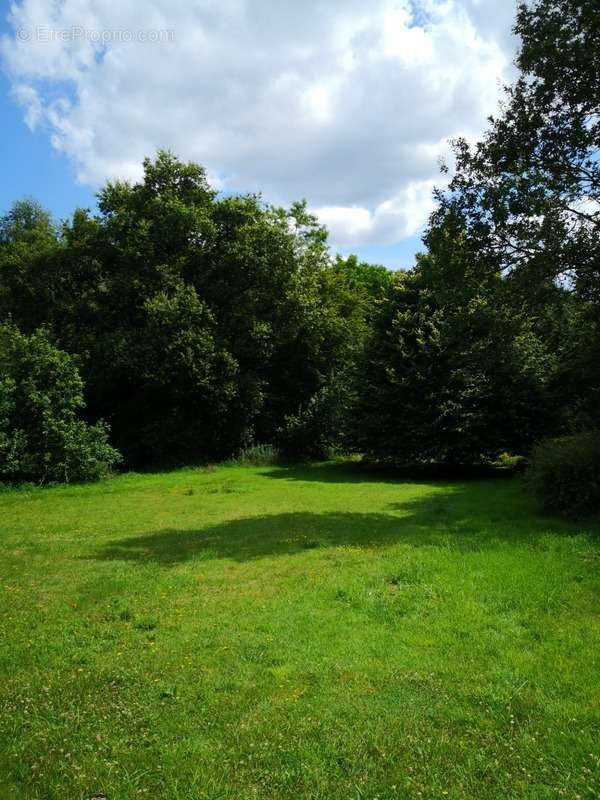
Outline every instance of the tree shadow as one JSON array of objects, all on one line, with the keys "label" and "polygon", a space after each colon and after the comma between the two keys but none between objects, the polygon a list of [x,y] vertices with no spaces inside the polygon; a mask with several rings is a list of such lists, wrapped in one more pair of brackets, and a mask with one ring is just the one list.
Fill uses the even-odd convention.
[{"label": "tree shadow", "polygon": [[400,482],[401,478],[397,475],[393,475],[387,470],[377,470],[367,467],[357,462],[344,461],[340,462],[321,462],[290,464],[285,464],[267,469],[262,474],[266,477],[281,480],[309,482],[320,482],[341,484],[354,483],[365,483],[379,481]]},{"label": "tree shadow", "polygon": [[202,528],[185,530],[165,529],[111,541],[87,558],[161,564],[167,566],[192,560],[230,559],[241,562],[268,556],[290,555],[308,550],[347,547],[368,549],[383,548],[402,543],[417,547],[454,548],[464,553],[496,548],[503,542],[533,542],[541,535],[551,532],[566,535],[581,533],[582,529],[569,523],[536,516],[526,509],[507,503],[507,496],[501,492],[495,501],[490,501],[490,487],[481,487],[479,494],[468,485],[436,492],[408,502],[391,504],[389,513],[360,513],[344,512],[320,513],[302,512],[246,517]]},{"label": "tree shadow", "polygon": [[396,483],[442,481],[484,480],[514,477],[515,471],[511,469],[501,468],[491,465],[447,465],[439,464],[399,466],[380,465],[368,462],[336,461],[282,465],[267,469],[262,473],[265,477],[282,480],[309,482],[340,483],[338,484],[379,482]]},{"label": "tree shadow", "polygon": [[340,545],[366,547],[382,547],[397,540],[403,526],[403,519],[392,515],[339,513],[328,514],[306,513],[287,513],[236,519],[214,526],[192,530],[165,529],[139,536],[117,540],[109,543],[92,557],[98,559],[121,560],[173,564],[193,559],[227,558],[242,561],[273,555],[287,555],[320,547],[331,547]]}]

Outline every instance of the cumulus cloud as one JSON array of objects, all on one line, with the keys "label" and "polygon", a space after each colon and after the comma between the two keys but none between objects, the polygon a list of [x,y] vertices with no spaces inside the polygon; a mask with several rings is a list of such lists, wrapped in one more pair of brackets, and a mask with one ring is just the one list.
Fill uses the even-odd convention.
[{"label": "cumulus cloud", "polygon": [[161,146],[204,164],[218,188],[234,191],[262,191],[267,200],[283,204],[303,196],[331,229],[333,241],[341,246],[393,242],[419,232],[431,208],[431,188],[439,179],[438,159],[448,152],[447,140],[458,135],[478,136],[497,103],[500,83],[508,75],[515,45],[510,33],[514,5],[483,0],[344,0],[285,2],[275,0],[147,0],[142,8],[136,0],[22,0],[12,3],[9,20],[14,32],[0,42],[3,61],[29,126],[45,125],[55,148],[67,154],[77,166],[80,181],[94,185],[114,177],[139,178],[141,160]]},{"label": "cumulus cloud", "polygon": [[362,206],[321,206],[318,210],[319,217],[329,230],[334,241],[344,247],[356,245],[387,243],[415,235],[421,230],[423,223],[434,208],[432,194],[435,183],[431,180],[411,182],[388,199],[380,203],[372,210]]}]

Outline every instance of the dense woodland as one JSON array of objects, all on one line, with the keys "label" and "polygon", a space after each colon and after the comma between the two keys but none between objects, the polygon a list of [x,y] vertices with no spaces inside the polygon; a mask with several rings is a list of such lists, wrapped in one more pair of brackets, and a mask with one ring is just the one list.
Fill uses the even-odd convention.
[{"label": "dense woodland", "polygon": [[[365,454],[370,460],[400,465],[492,463],[503,454],[528,457],[534,450],[560,507],[593,507],[599,501],[600,351],[600,18],[596,0],[556,0],[521,5],[514,28],[520,39],[517,81],[506,89],[504,103],[477,146],[456,140],[447,188],[437,193],[437,206],[424,237],[424,250],[411,270],[398,272],[330,254],[326,231],[300,202],[285,210],[268,205],[258,196],[220,196],[209,186],[204,169],[164,151],[145,161],[140,183],[110,182],[98,193],[98,214],[80,209],[58,226],[34,200],[20,200],[0,221],[0,480],[45,482],[95,479],[113,468],[137,468],[225,459],[255,445],[269,445],[288,458],[321,458],[336,452]],[[565,470],[577,482],[559,490]]]}]

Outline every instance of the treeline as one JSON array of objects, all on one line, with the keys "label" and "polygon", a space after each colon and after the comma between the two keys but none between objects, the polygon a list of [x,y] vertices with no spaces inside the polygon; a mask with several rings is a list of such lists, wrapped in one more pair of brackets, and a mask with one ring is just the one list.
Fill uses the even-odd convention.
[{"label": "treeline", "polygon": [[120,461],[128,467],[222,459],[254,444],[270,444],[292,457],[321,457],[333,451],[356,452],[396,464],[471,464],[494,461],[503,453],[527,455],[542,438],[592,431],[600,426],[600,77],[596,67],[600,53],[597,3],[587,0],[542,0],[519,7],[515,29],[521,41],[517,62],[519,74],[482,141],[473,148],[461,140],[454,143],[456,161],[448,189],[440,193],[424,240],[425,248],[412,271],[393,273],[380,266],[330,256],[326,232],[301,203],[286,209],[271,207],[255,196],[220,197],[209,187],[204,170],[164,152],[145,162],[140,183],[110,182],[100,191],[97,216],[80,209],[58,228],[34,201],[18,201],[0,223],[0,476],[6,479],[61,480],[94,478]]},{"label": "treeline", "polygon": [[[368,330],[374,302],[382,296],[392,276],[385,268],[357,263],[355,259],[330,261],[324,230],[300,203],[287,210],[267,206],[254,196],[220,198],[210,189],[203,169],[162,151],[154,161],[145,161],[143,181],[134,185],[119,182],[107,185],[99,194],[99,216],[80,211],[56,230],[46,212],[30,201],[18,202],[0,224],[0,316],[5,321],[2,356],[7,380],[3,429],[5,438],[3,472],[40,477],[13,453],[31,450],[22,401],[10,408],[10,393],[18,390],[24,376],[23,353],[38,362],[35,392],[45,393],[49,416],[65,416],[51,392],[51,373],[58,378],[56,366],[44,367],[49,358],[61,360],[50,345],[71,355],[60,384],[77,385],[76,364],[84,386],[86,420],[104,420],[110,426],[110,439],[129,467],[224,458],[257,441],[302,449],[301,420],[311,415],[313,407],[349,383]],[[312,450],[320,446],[312,439],[305,444]]]}]

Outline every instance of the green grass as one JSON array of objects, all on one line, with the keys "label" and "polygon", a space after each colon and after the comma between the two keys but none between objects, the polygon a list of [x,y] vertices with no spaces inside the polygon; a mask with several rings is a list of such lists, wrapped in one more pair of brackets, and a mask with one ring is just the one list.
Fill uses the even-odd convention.
[{"label": "green grass", "polygon": [[156,475],[126,475],[95,486],[13,491],[0,493],[0,798],[200,800],[282,798],[336,800],[412,798],[530,799],[599,797],[599,620],[598,523],[568,523],[539,515],[515,479],[458,483],[407,483],[365,474],[348,465],[329,464],[300,468],[221,467],[214,471],[188,470]]}]

